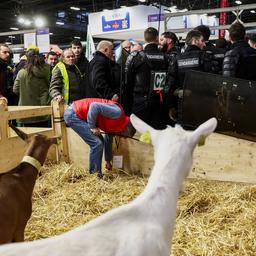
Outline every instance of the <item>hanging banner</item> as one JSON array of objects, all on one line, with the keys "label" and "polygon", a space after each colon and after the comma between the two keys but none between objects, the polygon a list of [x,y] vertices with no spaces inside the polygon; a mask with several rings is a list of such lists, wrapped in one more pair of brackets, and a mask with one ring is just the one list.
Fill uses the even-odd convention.
[{"label": "hanging banner", "polygon": [[130,16],[129,12],[125,12],[121,11],[117,12],[118,11],[111,13],[103,15],[102,18],[102,31],[105,32],[121,30],[125,30],[130,28]]},{"label": "hanging banner", "polygon": [[[225,12],[221,12],[220,15],[219,24],[222,25],[226,25],[227,17],[227,13]],[[229,3],[228,0],[220,0],[220,8],[223,8],[228,7]],[[225,31],[226,30],[223,29],[219,30],[219,38],[225,38]]]},{"label": "hanging banner", "polygon": [[95,51],[95,47],[93,39],[90,28],[89,24],[88,23],[87,29],[87,33],[86,48],[86,57],[88,60],[89,61],[93,58],[93,54]]},{"label": "hanging banner", "polygon": [[36,33],[27,33],[25,34],[24,35],[24,48],[26,49],[30,47],[28,46],[35,45],[36,45]]},{"label": "hanging banner", "polygon": [[38,28],[36,32],[37,36],[36,34],[37,41],[37,45],[39,48],[40,53],[45,53],[49,52],[50,48],[50,43],[49,28],[39,28],[39,30]]}]

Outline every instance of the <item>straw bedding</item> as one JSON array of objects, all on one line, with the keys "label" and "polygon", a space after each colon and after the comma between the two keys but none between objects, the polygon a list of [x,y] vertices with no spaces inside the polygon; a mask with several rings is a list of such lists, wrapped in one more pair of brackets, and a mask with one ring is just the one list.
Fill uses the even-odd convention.
[{"label": "straw bedding", "polygon": [[[180,195],[178,203],[176,226],[172,244],[172,256],[193,255],[223,255],[227,256],[256,255],[256,186],[254,185],[206,181],[202,180],[187,180],[184,192]],[[116,170],[105,176],[103,180],[99,180],[95,175],[89,175],[84,169],[63,163],[56,165],[48,163],[42,170],[42,176],[38,178],[34,191],[32,216],[28,223],[25,235],[27,241],[51,236],[62,233],[87,222],[112,208],[127,203],[140,194],[147,182],[147,178],[133,175]]]}]

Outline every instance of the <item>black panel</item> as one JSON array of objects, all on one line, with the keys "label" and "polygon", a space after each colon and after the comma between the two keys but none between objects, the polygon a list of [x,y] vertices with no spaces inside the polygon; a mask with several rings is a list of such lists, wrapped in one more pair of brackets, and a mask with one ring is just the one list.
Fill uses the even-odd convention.
[{"label": "black panel", "polygon": [[223,76],[200,72],[191,71],[186,74],[184,85],[184,92],[182,104],[182,120],[181,122],[184,127],[194,129],[203,122],[212,117],[216,117],[218,120],[218,124],[217,131],[237,137],[256,141],[256,81],[252,81],[234,78],[224,78]]}]

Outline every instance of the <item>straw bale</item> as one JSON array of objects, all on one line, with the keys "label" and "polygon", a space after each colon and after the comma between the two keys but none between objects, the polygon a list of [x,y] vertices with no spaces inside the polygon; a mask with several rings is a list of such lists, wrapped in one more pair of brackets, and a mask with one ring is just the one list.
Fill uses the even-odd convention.
[{"label": "straw bale", "polygon": [[[256,185],[198,180],[186,180],[184,192],[180,196],[178,201],[176,225],[172,245],[172,256],[202,256],[221,255],[225,256],[256,255]],[[28,223],[25,234],[26,240],[32,240],[60,234],[81,225],[111,209],[130,201],[140,194],[144,188],[147,181],[146,177],[125,173],[120,170],[115,170],[105,176],[103,180],[99,180],[96,175],[89,175],[87,171],[69,164],[63,163],[56,165],[48,163],[42,170],[42,175],[37,181],[33,198],[33,211],[32,216]]]}]

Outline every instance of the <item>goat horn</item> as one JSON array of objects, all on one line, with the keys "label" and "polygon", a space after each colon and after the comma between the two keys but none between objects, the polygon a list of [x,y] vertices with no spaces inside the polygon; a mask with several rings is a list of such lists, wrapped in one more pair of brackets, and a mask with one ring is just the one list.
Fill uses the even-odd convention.
[{"label": "goat horn", "polygon": [[19,129],[10,122],[9,121],[9,125],[21,139],[25,141],[27,140],[29,136],[27,135],[29,134],[27,134],[21,130]]}]

